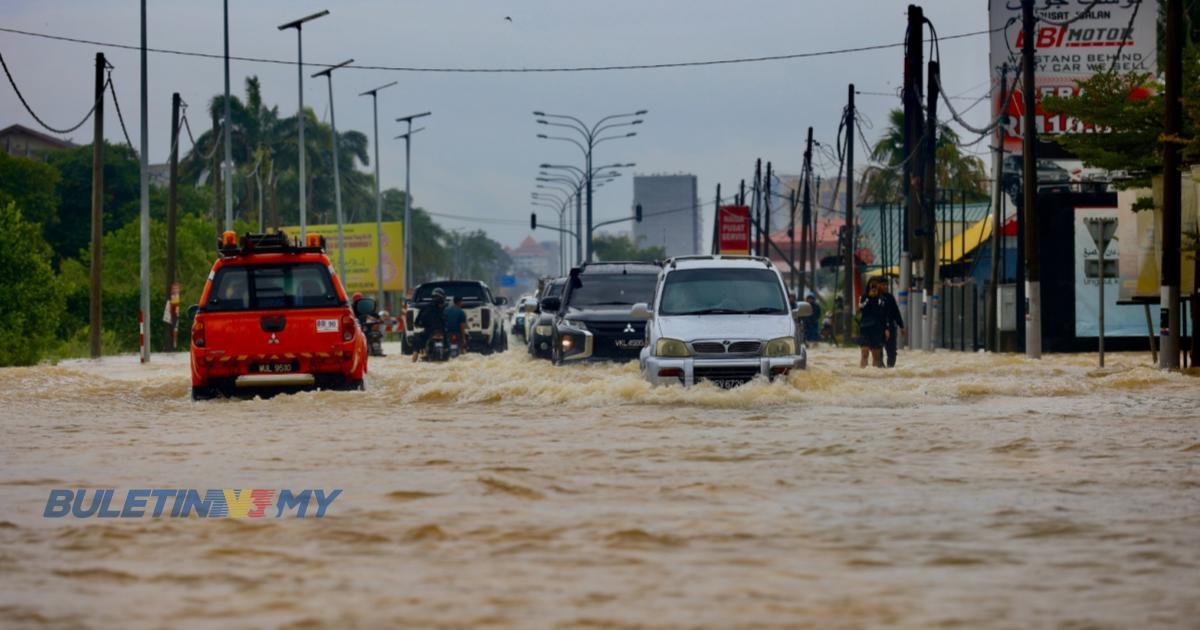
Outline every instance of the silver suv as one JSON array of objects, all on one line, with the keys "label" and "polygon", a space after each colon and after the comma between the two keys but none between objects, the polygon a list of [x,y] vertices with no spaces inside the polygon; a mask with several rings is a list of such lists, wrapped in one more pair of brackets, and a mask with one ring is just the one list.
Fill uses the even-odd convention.
[{"label": "silver suv", "polygon": [[674,258],[666,262],[658,279],[653,304],[635,304],[631,311],[634,317],[649,320],[646,330],[646,343],[639,357],[642,375],[652,383],[692,385],[705,380],[725,388],[738,386],[761,376],[769,379],[806,367],[807,358],[802,331],[796,320],[811,315],[811,305],[803,301],[793,310],[781,275],[768,259],[759,257],[695,256]]}]

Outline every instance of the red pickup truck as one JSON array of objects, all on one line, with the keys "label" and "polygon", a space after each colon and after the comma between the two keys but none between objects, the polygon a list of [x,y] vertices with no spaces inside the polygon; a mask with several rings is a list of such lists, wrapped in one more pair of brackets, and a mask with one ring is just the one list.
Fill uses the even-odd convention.
[{"label": "red pickup truck", "polygon": [[351,304],[325,252],[323,238],[311,233],[304,245],[289,240],[284,233],[238,235],[225,231],[218,248],[220,256],[211,270],[198,305],[192,306],[191,358],[192,398],[205,399],[221,395],[251,395],[318,388],[339,389],[362,389],[368,361],[366,341],[354,310],[373,311],[374,299],[366,298]]}]

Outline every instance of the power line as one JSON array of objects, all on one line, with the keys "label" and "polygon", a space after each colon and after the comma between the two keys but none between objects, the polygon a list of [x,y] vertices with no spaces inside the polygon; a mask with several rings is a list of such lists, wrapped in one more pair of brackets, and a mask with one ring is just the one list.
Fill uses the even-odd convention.
[{"label": "power line", "polygon": [[73,132],[78,129],[90,119],[103,97],[103,94],[96,100],[80,122],[70,128],[64,129],[58,129],[48,124],[40,117],[36,114],[28,103],[18,87],[4,59],[2,54],[0,54],[0,66],[2,66],[5,73],[20,102],[33,119],[44,128],[54,133],[65,135]]},{"label": "power line", "polygon": [[[905,46],[902,42],[790,54],[680,62],[599,66],[511,68],[491,67],[470,68],[466,67],[426,67],[363,65],[350,64],[344,67],[358,69],[403,72],[435,73],[547,73],[634,70],[674,68],[738,64],[800,59],[880,50]],[[140,46],[98,41],[36,32],[4,27],[0,27],[0,31],[27,36],[89,45],[131,50],[140,50]],[[156,48],[147,48],[148,52],[214,59],[225,59],[219,54]],[[230,56],[230,60],[258,63],[294,66],[299,62],[291,60],[265,58]],[[951,35],[940,39],[948,40],[966,38],[991,34],[999,28]],[[309,66],[332,68],[333,64],[308,63]]]},{"label": "power line", "polygon": [[111,72],[107,84],[112,95],[115,109],[117,114],[120,125],[129,148],[134,149],[122,115],[114,85],[111,79]]}]

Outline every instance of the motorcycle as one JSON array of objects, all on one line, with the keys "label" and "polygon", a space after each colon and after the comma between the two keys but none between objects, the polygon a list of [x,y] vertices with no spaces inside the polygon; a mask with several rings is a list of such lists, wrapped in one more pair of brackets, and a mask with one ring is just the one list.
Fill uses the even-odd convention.
[{"label": "motorcycle", "polygon": [[367,297],[360,297],[353,304],[354,313],[366,337],[369,356],[378,357],[385,356],[382,345],[384,334],[384,318],[382,312],[375,313],[375,300]]},{"label": "motorcycle", "polygon": [[427,345],[423,360],[431,362],[444,362],[461,355],[461,344],[460,346],[458,335],[449,335],[448,338],[440,333],[433,336]]}]

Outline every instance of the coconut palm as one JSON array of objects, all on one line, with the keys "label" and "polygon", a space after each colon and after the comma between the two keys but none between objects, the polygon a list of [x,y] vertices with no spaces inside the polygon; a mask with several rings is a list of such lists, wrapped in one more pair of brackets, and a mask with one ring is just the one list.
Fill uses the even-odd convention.
[{"label": "coconut palm", "polygon": [[[889,112],[888,125],[883,134],[871,150],[864,196],[868,202],[879,202],[899,199],[902,194],[902,182],[904,154],[904,114],[902,110],[894,109]],[[966,191],[969,199],[974,200],[986,199],[988,195],[988,179],[983,161],[977,157],[964,152],[960,147],[960,139],[956,131],[944,123],[939,123],[936,150],[936,175],[938,188]]]}]

